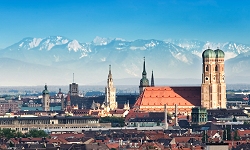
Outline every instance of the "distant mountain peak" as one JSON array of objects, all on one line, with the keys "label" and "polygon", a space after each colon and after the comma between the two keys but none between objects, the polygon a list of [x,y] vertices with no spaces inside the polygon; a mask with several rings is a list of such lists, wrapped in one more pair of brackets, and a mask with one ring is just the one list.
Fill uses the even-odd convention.
[{"label": "distant mountain peak", "polygon": [[96,36],[92,42],[93,44],[98,45],[107,45],[111,40],[108,38],[104,38],[97,36]]},{"label": "distant mountain peak", "polygon": [[[54,82],[58,84],[71,77],[70,71],[79,74],[81,77],[82,83],[91,82],[95,82],[99,80],[105,80],[107,70],[105,69],[108,65],[112,64],[115,76],[119,78],[140,77],[143,61],[143,57],[147,57],[147,69],[153,69],[158,78],[170,78],[174,77],[177,78],[190,77],[201,78],[201,55],[203,51],[209,47],[212,49],[217,49],[217,46],[225,52],[227,72],[231,72],[226,75],[243,74],[249,71],[248,67],[250,63],[249,59],[250,49],[249,45],[233,42],[227,42],[221,43],[217,42],[193,40],[174,40],[170,39],[165,41],[154,39],[139,39],[131,41],[127,41],[121,38],[105,38],[97,36],[92,42],[86,43],[82,43],[75,39],[69,39],[63,36],[49,36],[44,38],[38,38],[28,37],[0,51],[1,58],[6,58],[21,61],[26,65],[12,61],[8,63],[2,60],[11,67],[2,66],[3,71],[13,75],[19,72],[23,70],[23,74],[35,74],[31,77],[37,77],[46,72],[46,79],[52,78]],[[56,70],[61,74],[56,76],[61,77],[60,81],[53,77],[55,70]],[[29,69],[31,67],[26,67],[28,62],[33,68]],[[33,82],[36,82],[37,78],[34,78]],[[184,73],[183,70],[189,70]],[[41,73],[37,71],[42,70]],[[48,68],[50,71],[47,73]],[[18,72],[13,72],[17,70]]]}]

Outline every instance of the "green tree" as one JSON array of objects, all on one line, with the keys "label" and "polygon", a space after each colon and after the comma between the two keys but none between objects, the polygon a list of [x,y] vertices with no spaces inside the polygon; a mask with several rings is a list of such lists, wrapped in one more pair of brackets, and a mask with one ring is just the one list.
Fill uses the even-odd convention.
[{"label": "green tree", "polygon": [[45,131],[41,130],[30,130],[29,132],[25,134],[27,138],[28,137],[35,137],[33,138],[41,137],[39,138],[44,137],[48,137],[48,135]]},{"label": "green tree", "polygon": [[23,137],[23,134],[20,132],[16,132],[16,130],[13,130],[9,128],[7,128],[1,129],[0,127],[0,137],[3,138],[7,138],[8,139],[18,137]]},{"label": "green tree", "polygon": [[230,140],[228,141],[232,140],[231,131],[231,129],[229,128],[225,129],[227,130],[227,140]]},{"label": "green tree", "polygon": [[203,143],[207,143],[208,141],[208,137],[206,129],[205,131],[204,129],[202,137],[202,141]]},{"label": "green tree", "polygon": [[234,140],[236,141],[240,140],[240,136],[238,134],[238,130],[235,130],[234,133]]},{"label": "green tree", "polygon": [[102,123],[117,123],[121,126],[119,127],[123,127],[125,124],[125,119],[122,117],[101,117],[99,122]]}]

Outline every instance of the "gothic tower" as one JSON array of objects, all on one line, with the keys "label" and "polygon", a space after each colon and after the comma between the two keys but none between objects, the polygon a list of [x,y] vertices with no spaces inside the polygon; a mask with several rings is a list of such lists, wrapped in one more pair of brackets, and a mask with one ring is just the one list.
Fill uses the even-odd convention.
[{"label": "gothic tower", "polygon": [[224,63],[224,59],[225,55],[223,51],[219,49],[215,50],[208,49],[203,52],[202,56],[203,60],[202,76],[201,95],[201,106],[206,108],[209,109],[226,108],[226,85],[225,80]]},{"label": "gothic tower", "polygon": [[43,111],[50,111],[50,95],[48,90],[47,89],[47,85],[45,85],[45,88],[42,93],[43,97],[42,99],[42,103]]},{"label": "gothic tower", "polygon": [[151,87],[152,87],[156,86],[154,84],[154,79],[153,72],[152,70],[151,81]]},{"label": "gothic tower", "polygon": [[143,91],[145,87],[149,87],[149,80],[147,79],[147,75],[145,67],[145,58],[144,56],[144,61],[143,68],[142,77],[140,81],[139,92],[140,90],[140,96]]},{"label": "gothic tower", "polygon": [[111,72],[111,65],[109,65],[109,72],[107,82],[107,86],[105,88],[105,94],[104,109],[106,109],[107,113],[108,112],[111,110],[113,110],[117,108],[116,95],[116,89],[113,84],[113,80]]}]

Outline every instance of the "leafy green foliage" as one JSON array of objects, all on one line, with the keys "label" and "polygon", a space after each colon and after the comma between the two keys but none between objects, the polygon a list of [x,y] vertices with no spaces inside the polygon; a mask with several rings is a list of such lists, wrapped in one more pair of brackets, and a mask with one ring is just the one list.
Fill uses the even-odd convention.
[{"label": "leafy green foliage", "polygon": [[122,117],[101,117],[99,122],[102,123],[108,123],[117,124],[121,127],[122,127],[126,124],[124,123],[125,119]]},{"label": "leafy green foliage", "polygon": [[33,138],[42,137],[48,137],[48,135],[45,131],[41,130],[30,130],[29,132],[25,134],[27,138],[28,137],[35,137]]},{"label": "leafy green foliage", "polygon": [[234,140],[236,141],[240,140],[240,136],[238,134],[238,130],[235,130],[234,133]]},{"label": "leafy green foliage", "polygon": [[229,128],[225,129],[227,130],[227,140],[230,140],[228,141],[232,140],[231,129]]},{"label": "leafy green foliage", "polygon": [[41,130],[31,130],[27,133],[24,134],[18,131],[7,128],[1,129],[0,127],[0,137],[4,137],[8,139],[13,138],[28,137],[48,137],[48,135],[45,131]]},{"label": "leafy green foliage", "polygon": [[203,133],[202,137],[202,141],[203,143],[207,143],[208,141],[208,136],[206,130],[204,130]]},{"label": "leafy green foliage", "polygon": [[4,137],[8,139],[16,137],[23,137],[19,135],[23,134],[20,132],[16,132],[16,130],[13,130],[9,128],[7,128],[1,129],[0,127],[0,137]]}]

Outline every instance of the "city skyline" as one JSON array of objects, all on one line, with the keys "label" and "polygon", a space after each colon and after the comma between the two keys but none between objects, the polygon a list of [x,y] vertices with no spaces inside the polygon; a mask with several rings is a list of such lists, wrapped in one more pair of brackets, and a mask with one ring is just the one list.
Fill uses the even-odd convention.
[{"label": "city skyline", "polygon": [[170,39],[196,39],[206,41],[215,41],[219,42],[234,41],[247,44],[250,44],[249,35],[250,28],[248,25],[250,22],[250,15],[248,7],[250,2],[246,1],[228,1],[226,2],[217,0],[209,1],[196,0],[191,2],[178,0],[165,1],[161,0],[155,1],[148,0],[144,1],[59,1],[38,0],[38,1],[25,0],[21,1],[15,0],[4,0],[0,2],[0,14],[1,26],[0,31],[2,35],[0,38],[0,49],[4,48],[26,37],[46,37],[55,35],[59,35],[67,37],[71,39],[76,39],[82,42],[91,42],[97,36],[111,38],[123,38],[127,40],[146,39],[158,39],[163,40]]}]

